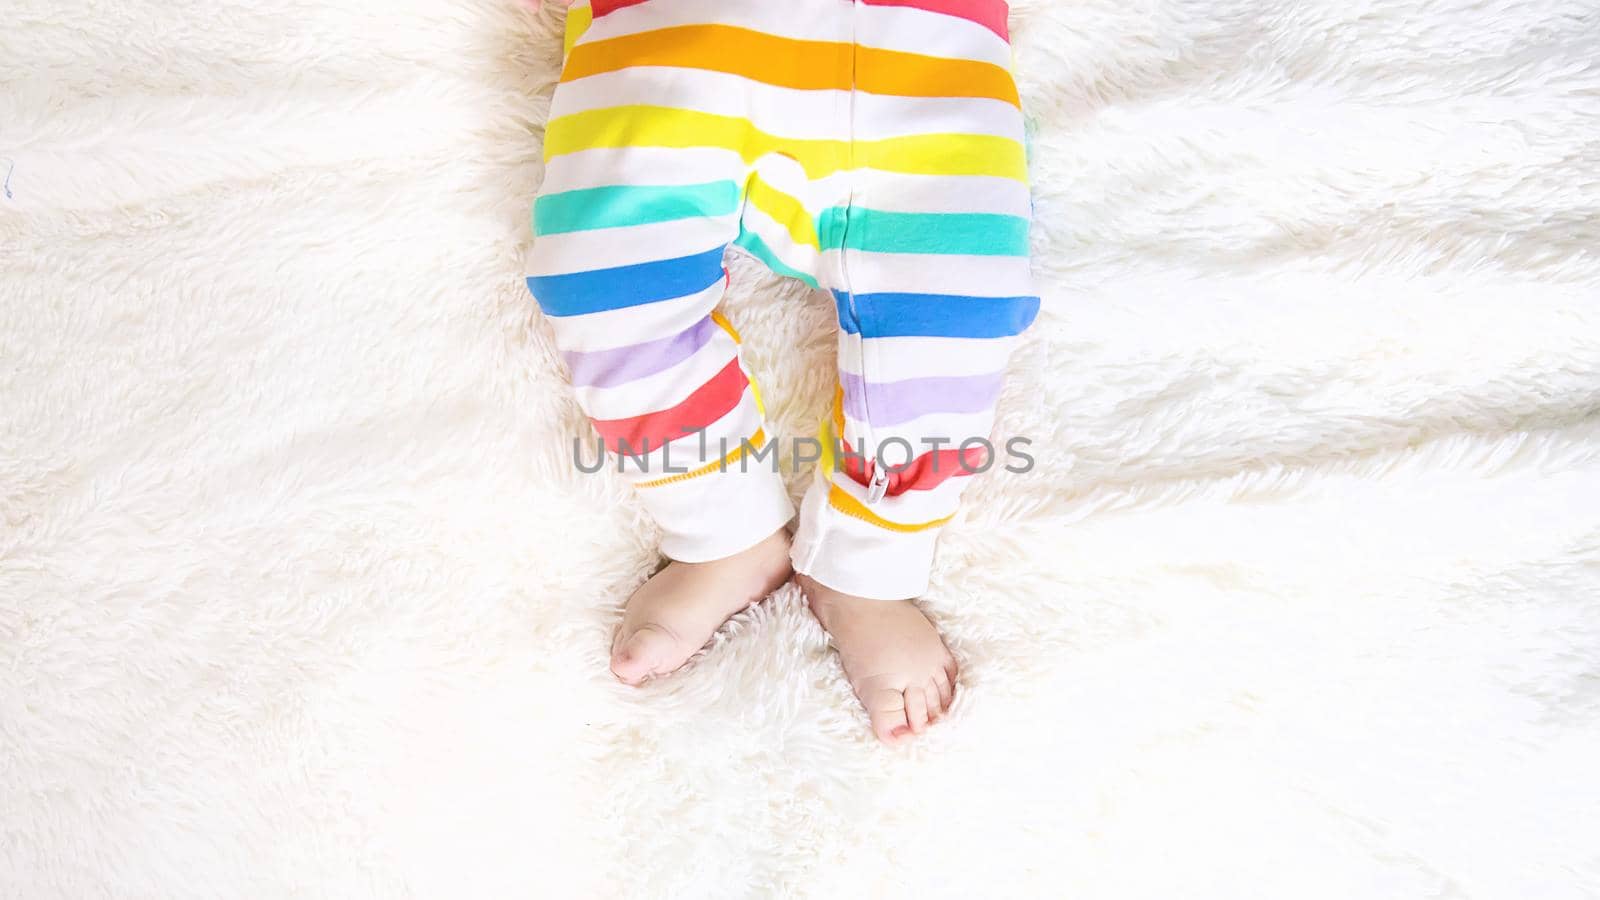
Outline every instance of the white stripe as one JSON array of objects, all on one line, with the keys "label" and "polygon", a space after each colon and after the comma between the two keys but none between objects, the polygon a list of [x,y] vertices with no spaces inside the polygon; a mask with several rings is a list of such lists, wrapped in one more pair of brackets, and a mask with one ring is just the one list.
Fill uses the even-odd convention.
[{"label": "white stripe", "polygon": [[559,85],[550,112],[551,121],[581,112],[632,105],[655,106],[690,110],[748,120],[760,131],[782,138],[806,140],[850,140],[871,140],[927,134],[970,134],[991,135],[1023,142],[1025,125],[1018,109],[1007,102],[985,98],[945,97],[909,97],[856,92],[853,115],[850,92],[839,90],[803,90],[772,85],[728,73],[687,67],[641,66],[597,74]]},{"label": "white stripe", "polygon": [[553,158],[547,164],[540,196],[574,190],[617,185],[687,185],[722,180],[742,181],[746,165],[737,152],[718,148],[666,148],[641,146],[633,147],[587,149]]},{"label": "white stripe", "polygon": [[854,132],[857,141],[929,134],[970,134],[999,136],[1023,143],[1025,136],[1024,121],[1018,108],[1004,101],[988,98],[946,97],[908,97],[857,92]]},{"label": "white stripe", "polygon": [[[850,289],[859,294],[882,293],[917,293],[991,297],[1033,296],[1031,272],[1028,257],[906,254],[888,254],[849,250],[843,252]],[[841,251],[824,251],[821,263],[823,271],[836,271]]]},{"label": "white stripe", "polygon": [[905,446],[898,441],[905,441],[919,455],[932,449],[926,440],[936,438],[944,441],[941,449],[954,449],[961,442],[975,437],[989,438],[994,422],[993,409],[977,413],[933,413],[891,426],[867,425],[846,414],[847,435],[856,443],[864,428],[868,430],[874,442],[873,447],[883,447],[886,441],[898,439],[894,445],[885,448],[885,458],[895,462],[905,453]]},{"label": "white stripe", "polygon": [[718,217],[701,217],[640,225],[542,235],[536,238],[528,258],[528,274],[539,276],[585,272],[696,255],[727,244],[738,232],[739,217],[736,213]]},{"label": "white stripe", "polygon": [[724,291],[724,281],[720,279],[704,291],[681,298],[625,308],[564,317],[545,316],[554,327],[558,345],[564,350],[582,351],[611,349],[678,334],[708,315],[720,301]]},{"label": "white stripe", "polygon": [[730,2],[726,0],[665,0],[626,7],[596,18],[580,40],[579,45],[610,38],[684,25],[721,24],[802,40],[848,42],[852,38],[851,3],[846,0],[790,0],[784,3],[760,2]]},{"label": "white stripe", "polygon": [[[766,183],[801,200],[813,212],[830,205],[841,205],[855,186],[855,206],[888,211],[913,212],[982,212],[1031,217],[1031,200],[1028,186],[1010,178],[975,175],[923,175],[860,169],[833,172],[820,179],[808,179],[802,166],[789,157],[774,153],[757,160],[754,167]],[[634,147],[588,149],[556,157],[548,163],[540,195],[612,185],[675,185],[727,180],[743,183],[750,168],[735,151],[715,148],[669,148],[640,146]]]},{"label": "white stripe", "polygon": [[[975,338],[910,337],[892,337],[861,340],[858,335],[839,334],[838,365],[843,372],[864,377],[875,382],[894,381],[925,377],[956,377],[986,374],[1003,370],[1007,366],[1016,338],[979,339]],[[863,353],[871,360],[871,373],[867,373],[863,364]]]},{"label": "white stripe", "polygon": [[759,130],[782,138],[805,140],[847,140],[850,96],[848,91],[790,89],[752,81],[736,75],[700,69],[658,66],[639,66],[603,73],[560,84],[552,104],[551,120],[581,112],[630,105],[645,105],[689,110],[748,120]]},{"label": "white stripe", "polygon": [[835,171],[821,178],[813,179],[807,176],[804,167],[793,158],[779,154],[769,154],[758,159],[752,168],[765,185],[795,198],[815,218],[819,211],[830,207],[844,204],[849,198],[856,172],[848,170]]},{"label": "white stripe", "polygon": [[990,213],[1032,218],[1031,196],[1027,185],[1010,178],[978,175],[926,175],[872,171],[869,177],[861,178],[853,198],[854,206],[891,212],[966,213]]}]

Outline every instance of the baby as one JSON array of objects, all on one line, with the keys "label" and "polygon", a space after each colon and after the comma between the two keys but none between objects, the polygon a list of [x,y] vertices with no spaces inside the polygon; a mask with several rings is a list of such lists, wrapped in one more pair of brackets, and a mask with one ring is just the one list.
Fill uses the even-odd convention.
[{"label": "baby", "polygon": [[[583,409],[662,530],[661,551],[671,562],[632,595],[612,646],[610,670],[629,685],[674,671],[705,645],[724,620],[795,578],[840,652],[842,665],[879,739],[892,744],[924,730],[951,704],[958,668],[943,639],[913,601],[926,590],[937,537],[971,475],[994,464],[987,439],[1011,346],[1037,313],[1027,258],[1030,211],[1019,100],[1012,76],[1004,0],[580,0],[568,13],[566,57],[545,137],[546,176],[536,202],[529,288],[552,325]],[[776,468],[759,391],[740,361],[739,334],[718,309],[727,279],[722,259],[732,244],[777,272],[833,294],[838,313],[838,390],[822,430],[824,457],[790,534],[795,511]]]}]

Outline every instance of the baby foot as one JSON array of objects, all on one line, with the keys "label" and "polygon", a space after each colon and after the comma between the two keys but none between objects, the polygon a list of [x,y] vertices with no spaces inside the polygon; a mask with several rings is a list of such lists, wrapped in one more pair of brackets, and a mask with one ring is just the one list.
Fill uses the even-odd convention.
[{"label": "baby foot", "polygon": [[791,574],[788,533],[782,528],[753,547],[725,559],[700,563],[672,562],[639,588],[629,599],[622,623],[615,634],[611,650],[610,669],[624,683],[636,685],[653,676],[668,674],[680,667],[706,644],[715,632],[730,616],[761,600],[785,583]]},{"label": "baby foot", "polygon": [[864,599],[832,590],[803,575],[795,579],[805,593],[815,616],[831,636],[839,652],[845,674],[869,716],[873,733],[883,742],[894,745],[912,734],[920,734],[950,707],[958,669],[955,660],[932,623],[911,600],[888,601]]}]

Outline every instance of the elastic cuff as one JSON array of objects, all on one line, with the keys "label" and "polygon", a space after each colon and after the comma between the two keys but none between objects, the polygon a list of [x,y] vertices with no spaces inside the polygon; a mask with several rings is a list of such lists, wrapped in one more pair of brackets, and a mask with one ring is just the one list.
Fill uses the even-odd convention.
[{"label": "elastic cuff", "polygon": [[836,509],[828,501],[830,486],[819,478],[808,491],[802,503],[799,526],[790,549],[795,570],[836,591],[868,599],[898,600],[916,598],[927,591],[939,527],[909,532],[891,531]]},{"label": "elastic cuff", "polygon": [[662,529],[661,552],[668,557],[681,562],[705,562],[726,558],[751,547],[786,525],[795,512],[780,475],[769,468],[757,465],[743,472],[736,466],[681,481],[641,488],[637,492],[644,506]]}]

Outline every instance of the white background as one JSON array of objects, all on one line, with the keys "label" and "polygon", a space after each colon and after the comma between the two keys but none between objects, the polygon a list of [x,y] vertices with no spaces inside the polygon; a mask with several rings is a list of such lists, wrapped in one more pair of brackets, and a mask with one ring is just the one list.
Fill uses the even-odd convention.
[{"label": "white background", "polygon": [[[1035,440],[1037,472],[985,479],[944,542],[929,606],[965,666],[956,714],[911,751],[876,747],[820,632],[791,589],[741,618],[684,674],[636,692],[612,684],[603,656],[622,598],[655,564],[649,527],[617,481],[572,472],[569,440],[585,428],[520,277],[560,19],[500,0],[0,2],[0,167],[15,166],[0,208],[0,894],[19,897],[910,896],[1568,898],[1600,896],[1600,11],[1591,0],[1094,0],[1018,3],[1013,23],[1033,141],[1042,318],[1018,358],[1001,430]],[[782,435],[809,435],[832,390],[830,303],[737,265],[730,306]]]}]

